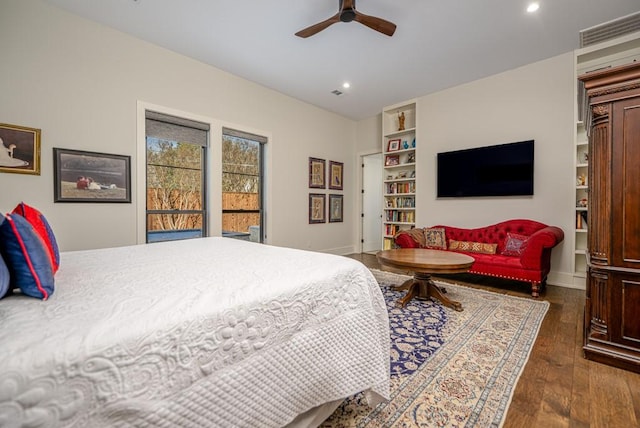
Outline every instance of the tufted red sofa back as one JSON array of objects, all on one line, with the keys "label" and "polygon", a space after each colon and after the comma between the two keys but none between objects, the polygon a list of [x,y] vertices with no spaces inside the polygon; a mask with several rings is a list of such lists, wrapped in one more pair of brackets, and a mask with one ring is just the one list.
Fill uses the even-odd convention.
[{"label": "tufted red sofa back", "polygon": [[479,242],[484,243],[494,243],[498,244],[496,252],[501,253],[504,248],[505,241],[508,233],[514,233],[529,236],[541,229],[548,227],[545,224],[531,220],[525,219],[513,219],[492,225],[473,229],[465,229],[442,225],[433,226],[431,227],[444,228],[448,247],[450,240]]}]

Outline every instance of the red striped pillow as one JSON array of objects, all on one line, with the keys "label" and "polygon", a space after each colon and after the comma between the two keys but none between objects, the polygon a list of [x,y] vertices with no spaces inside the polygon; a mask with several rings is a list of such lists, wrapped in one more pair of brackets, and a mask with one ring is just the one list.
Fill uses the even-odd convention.
[{"label": "red striped pillow", "polygon": [[56,273],[59,267],[60,256],[58,246],[53,231],[48,222],[42,213],[33,207],[32,207],[22,202],[13,210],[12,214],[18,214],[25,218],[33,227],[38,235],[41,237],[45,244],[50,258],[54,274]]}]

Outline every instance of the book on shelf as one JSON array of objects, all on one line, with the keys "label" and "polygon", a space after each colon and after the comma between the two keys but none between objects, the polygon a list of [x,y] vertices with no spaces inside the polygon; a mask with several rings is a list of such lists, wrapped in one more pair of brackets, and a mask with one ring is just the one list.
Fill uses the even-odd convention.
[{"label": "book on shelf", "polygon": [[576,214],[576,229],[587,229],[587,225],[588,213],[587,211],[577,211]]},{"label": "book on shelf", "polygon": [[394,242],[392,238],[384,238],[383,243],[383,249],[386,250],[392,249],[394,246]]},{"label": "book on shelf", "polygon": [[410,181],[408,182],[402,182],[386,183],[386,194],[400,194],[415,193],[415,182]]},{"label": "book on shelf", "polygon": [[401,196],[399,197],[386,197],[386,208],[415,208],[415,200],[413,196]]}]

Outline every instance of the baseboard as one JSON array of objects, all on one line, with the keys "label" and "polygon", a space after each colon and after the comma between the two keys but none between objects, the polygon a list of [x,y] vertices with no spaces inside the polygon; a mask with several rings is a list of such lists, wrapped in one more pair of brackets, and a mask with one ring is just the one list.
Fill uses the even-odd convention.
[{"label": "baseboard", "polygon": [[586,290],[586,283],[585,278],[576,277],[573,273],[552,271],[548,275],[547,280],[547,284],[557,286],[568,288]]},{"label": "baseboard", "polygon": [[341,256],[352,254],[360,251],[356,251],[354,246],[346,246],[344,247],[343,247],[328,249],[321,250],[320,252],[337,255],[343,255]]}]

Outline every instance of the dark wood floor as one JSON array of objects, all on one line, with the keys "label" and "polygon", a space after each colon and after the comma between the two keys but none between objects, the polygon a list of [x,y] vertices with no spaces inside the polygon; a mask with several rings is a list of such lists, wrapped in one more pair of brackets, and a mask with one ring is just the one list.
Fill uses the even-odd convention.
[{"label": "dark wood floor", "polygon": [[[548,285],[539,298],[550,302],[550,306],[527,364],[520,378],[510,405],[504,427],[582,427],[623,428],[640,426],[640,374],[618,369],[584,359],[582,351],[584,291]],[[524,283],[470,275],[453,275],[446,278],[468,286],[516,296],[530,298],[529,287]],[[386,270],[380,266],[373,254],[354,254],[349,256],[360,261],[368,267]]]}]

